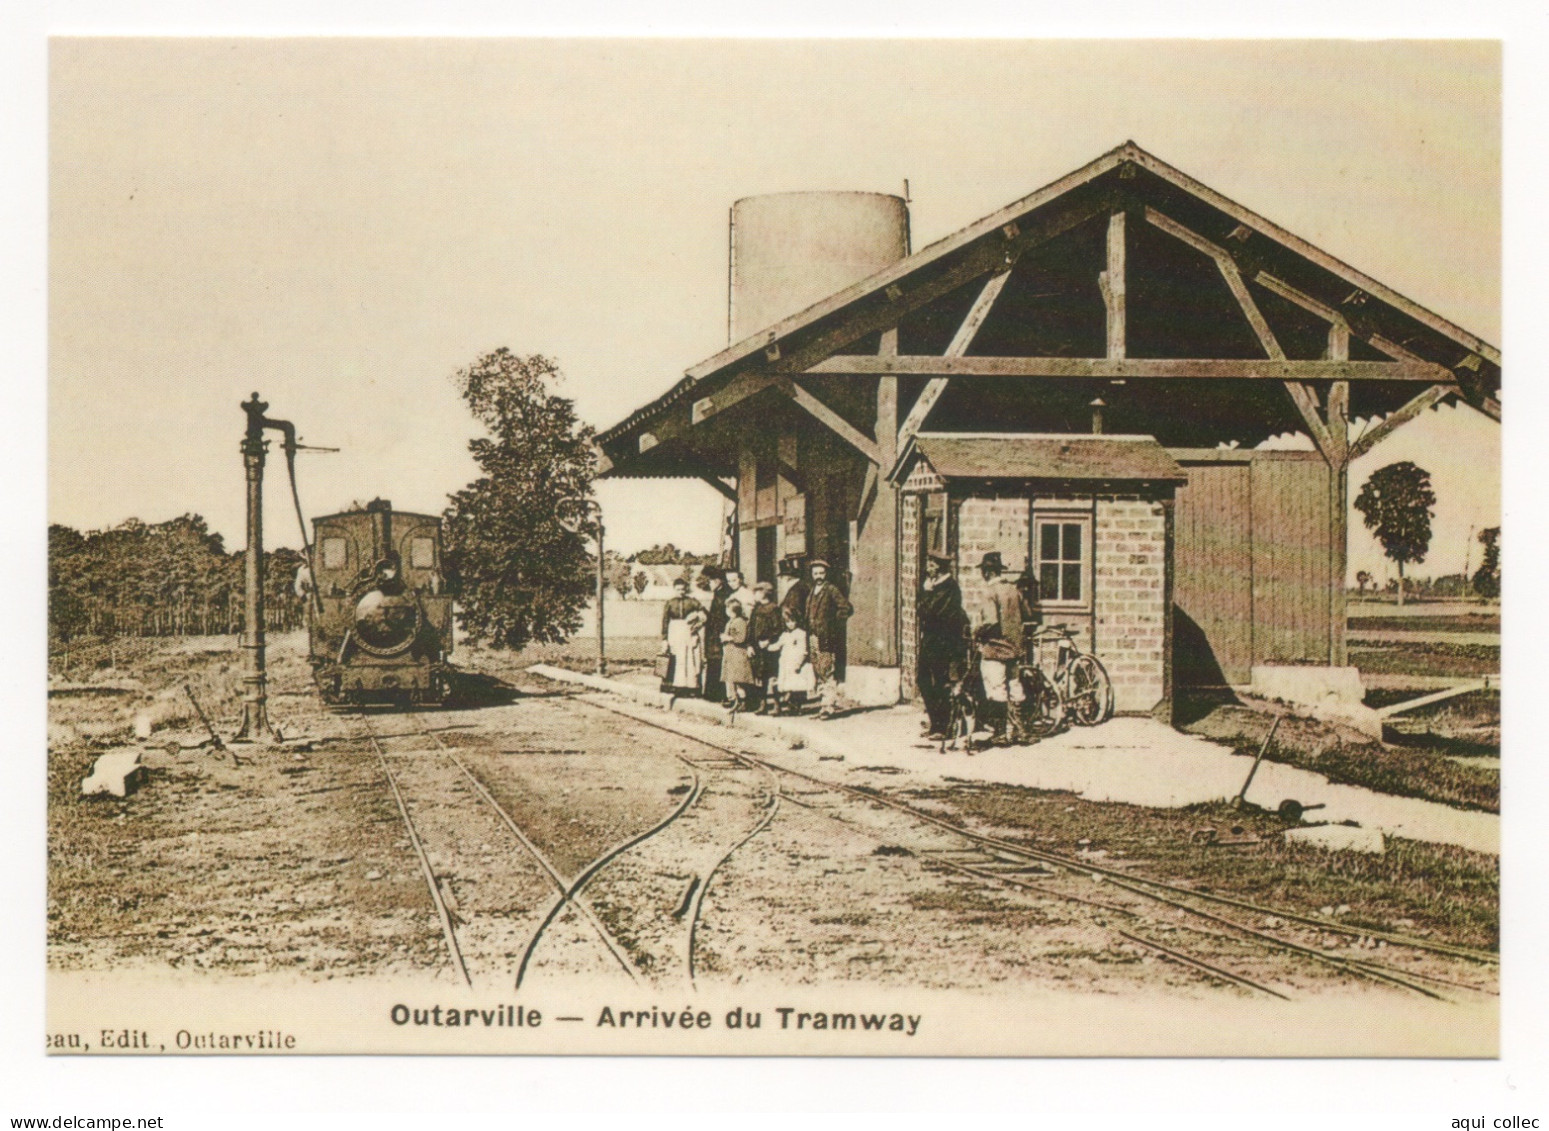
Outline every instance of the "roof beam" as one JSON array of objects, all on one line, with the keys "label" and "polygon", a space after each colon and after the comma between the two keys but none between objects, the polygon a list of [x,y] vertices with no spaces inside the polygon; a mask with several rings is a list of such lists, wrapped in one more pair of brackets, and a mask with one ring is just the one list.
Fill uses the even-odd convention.
[{"label": "roof beam", "polygon": [[1212,259],[1240,307],[1268,357],[1282,360],[1285,355],[1267,322],[1249,292],[1235,261],[1227,250],[1201,236],[1152,207],[1146,206],[1145,217],[1151,224]]},{"label": "roof beam", "polygon": [[[1055,202],[1047,213],[1001,229],[999,236],[965,248],[957,261],[936,274],[917,281],[903,275],[897,284],[870,293],[833,324],[784,342],[781,357],[770,365],[775,371],[794,374],[803,372],[866,334],[896,327],[904,316],[956,289],[988,275],[1006,270],[1020,255],[1111,209],[1113,202],[1101,193],[1075,201]],[[764,335],[773,342],[778,336],[778,327]],[[689,371],[689,376],[698,376],[702,366]]]},{"label": "roof beam", "polygon": [[781,383],[784,390],[797,405],[848,443],[875,465],[881,463],[881,454],[877,444],[809,391],[789,380]]},{"label": "roof beam", "polygon": [[1350,445],[1348,457],[1351,462],[1358,459],[1399,427],[1440,402],[1445,396],[1459,392],[1456,386],[1438,384],[1422,392],[1361,436],[1357,441]]},{"label": "roof beam", "polygon": [[[990,277],[946,350],[945,356],[951,358],[963,357],[1009,278],[1010,272],[1008,268]],[[896,450],[901,450],[923,425],[927,416],[944,392],[948,383],[946,377],[935,377],[927,383],[898,430]],[[890,360],[897,360],[896,348]]]},{"label": "roof beam", "polygon": [[780,384],[778,377],[749,372],[741,374],[716,393],[691,401],[691,423],[696,425],[758,393]]},{"label": "roof beam", "polygon": [[945,356],[960,357],[965,355],[1010,276],[1010,267],[993,275],[986,283],[946,349]]},{"label": "roof beam", "polygon": [[1108,359],[1123,359],[1126,355],[1127,314],[1126,309],[1126,212],[1116,211],[1110,215],[1107,237],[1107,268],[1099,274],[1098,281],[1106,309],[1107,353]]},{"label": "roof beam", "polygon": [[905,355],[889,357],[870,355],[835,355],[813,365],[808,371],[813,374],[871,375],[888,374],[940,377],[1029,377],[1095,379],[1235,379],[1297,381],[1403,381],[1453,384],[1457,380],[1445,367],[1428,362],[1255,359],[1134,359],[967,356],[959,358],[931,355]]},{"label": "roof beam", "polygon": [[738,500],[738,494],[735,488],[727,484],[718,477],[706,473],[697,477],[713,488],[735,504]]}]

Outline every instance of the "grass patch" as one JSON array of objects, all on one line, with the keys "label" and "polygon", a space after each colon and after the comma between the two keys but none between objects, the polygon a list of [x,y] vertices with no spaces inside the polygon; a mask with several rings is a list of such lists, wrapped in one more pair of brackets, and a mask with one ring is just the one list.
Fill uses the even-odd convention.
[{"label": "grass patch", "polygon": [[[1171,810],[1086,801],[1073,794],[1002,785],[973,785],[914,792],[913,797],[931,800],[953,818],[992,824],[1003,837],[1041,849],[1073,854],[1082,839],[1109,853],[1107,863],[1132,861],[1136,874],[1249,901],[1286,912],[1316,916],[1323,907],[1349,906],[1339,921],[1352,926],[1420,935],[1463,945],[1495,949],[1499,938],[1499,863],[1495,857],[1459,848],[1389,837],[1387,853],[1379,856],[1286,843],[1279,834],[1286,827],[1275,815],[1251,808],[1239,811],[1222,802]],[[1189,842],[1195,829],[1239,825],[1263,838],[1255,844],[1226,848]]]},{"label": "grass patch", "polygon": [[1349,662],[1365,673],[1416,675],[1466,678],[1500,672],[1500,645],[1471,644],[1427,641],[1353,646],[1349,650]]},{"label": "grass patch", "polygon": [[[1390,794],[1433,801],[1462,808],[1498,813],[1500,808],[1500,774],[1494,767],[1462,764],[1448,757],[1450,747],[1389,747],[1334,725],[1286,714],[1276,731],[1264,759],[1318,772],[1334,782],[1356,785]],[[1242,754],[1255,755],[1272,723],[1272,715],[1240,704],[1206,696],[1183,695],[1175,721],[1183,731],[1228,744]]]},{"label": "grass patch", "polygon": [[1499,612],[1481,613],[1472,612],[1454,616],[1433,616],[1393,617],[1353,616],[1348,619],[1350,634],[1358,634],[1364,631],[1388,631],[1458,633],[1499,632],[1502,623]]}]

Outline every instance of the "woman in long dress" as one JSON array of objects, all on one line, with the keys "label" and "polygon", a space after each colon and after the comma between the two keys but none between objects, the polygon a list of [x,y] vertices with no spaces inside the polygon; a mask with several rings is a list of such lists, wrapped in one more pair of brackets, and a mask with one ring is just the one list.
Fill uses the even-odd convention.
[{"label": "woman in long dress", "polygon": [[688,581],[681,578],[674,581],[675,596],[666,602],[663,610],[661,654],[669,658],[668,669],[661,683],[661,690],[676,697],[698,695],[704,667],[704,649],[701,629],[705,621],[705,611],[700,602],[688,596]]}]

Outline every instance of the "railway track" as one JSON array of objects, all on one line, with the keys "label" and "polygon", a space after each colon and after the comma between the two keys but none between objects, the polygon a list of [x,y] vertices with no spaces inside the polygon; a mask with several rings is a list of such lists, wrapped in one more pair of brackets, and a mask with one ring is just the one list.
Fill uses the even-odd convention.
[{"label": "railway track", "polygon": [[[607,927],[587,898],[587,889],[613,864],[678,822],[703,800],[708,783],[718,772],[747,770],[746,763],[723,756],[719,751],[709,758],[693,758],[675,751],[673,756],[687,767],[692,775],[691,784],[675,807],[654,825],[607,848],[574,876],[567,877],[451,746],[413,715],[397,715],[393,718],[411,720],[414,736],[429,742],[437,754],[456,770],[482,804],[519,845],[525,857],[537,865],[553,889],[545,910],[529,935],[514,974],[514,986],[520,989],[534,969],[536,956],[567,909],[573,909],[607,951],[616,966],[635,983],[643,974],[615,933]],[[446,895],[447,877],[435,870],[392,761],[366,715],[354,713],[377,756],[416,855],[442,931],[450,965],[461,980],[472,986],[473,979],[459,934],[461,917]],[[684,976],[693,984],[697,936],[705,896],[723,863],[767,827],[780,806],[777,786],[766,789],[753,827],[715,855],[703,874],[694,876],[684,899],[675,915],[683,941],[675,949],[683,954]]]},{"label": "railway track", "polygon": [[[957,848],[916,852],[927,865],[969,876],[994,885],[1007,886],[1141,920],[1146,918],[1142,905],[1167,907],[1201,923],[1193,928],[1200,936],[1233,935],[1269,952],[1296,957],[1328,967],[1349,978],[1376,983],[1431,999],[1452,1000],[1433,986],[1484,996],[1500,996],[1491,987],[1420,971],[1401,969],[1373,959],[1337,955],[1229,917],[1217,910],[1223,906],[1329,934],[1370,940],[1478,966],[1498,966],[1498,956],[1490,952],[1339,924],[1207,892],[1201,892],[1050,851],[978,833],[909,804],[869,790],[827,780],[664,725],[638,712],[575,694],[570,699],[667,732],[772,775],[772,780],[800,782],[809,795],[803,799],[782,786],[775,797],[855,828],[862,828],[839,806],[814,801],[811,794],[833,793],[849,801],[886,809],[958,840]],[[1288,995],[1202,957],[1128,931],[1113,929],[1115,936],[1219,982],[1281,999]],[[1130,899],[1129,906],[1052,886],[1054,880],[1089,880],[1106,894],[1124,891]]]}]

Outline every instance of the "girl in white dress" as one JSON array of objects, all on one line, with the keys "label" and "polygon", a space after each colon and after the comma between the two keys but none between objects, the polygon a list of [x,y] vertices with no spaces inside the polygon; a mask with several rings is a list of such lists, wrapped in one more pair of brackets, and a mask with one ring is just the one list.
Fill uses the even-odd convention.
[{"label": "girl in white dress", "polygon": [[799,614],[793,609],[784,609],[783,616],[785,630],[770,648],[779,655],[776,685],[778,697],[773,713],[780,714],[787,708],[796,711],[796,696],[811,693],[815,685],[809,654],[808,634],[801,625]]}]

